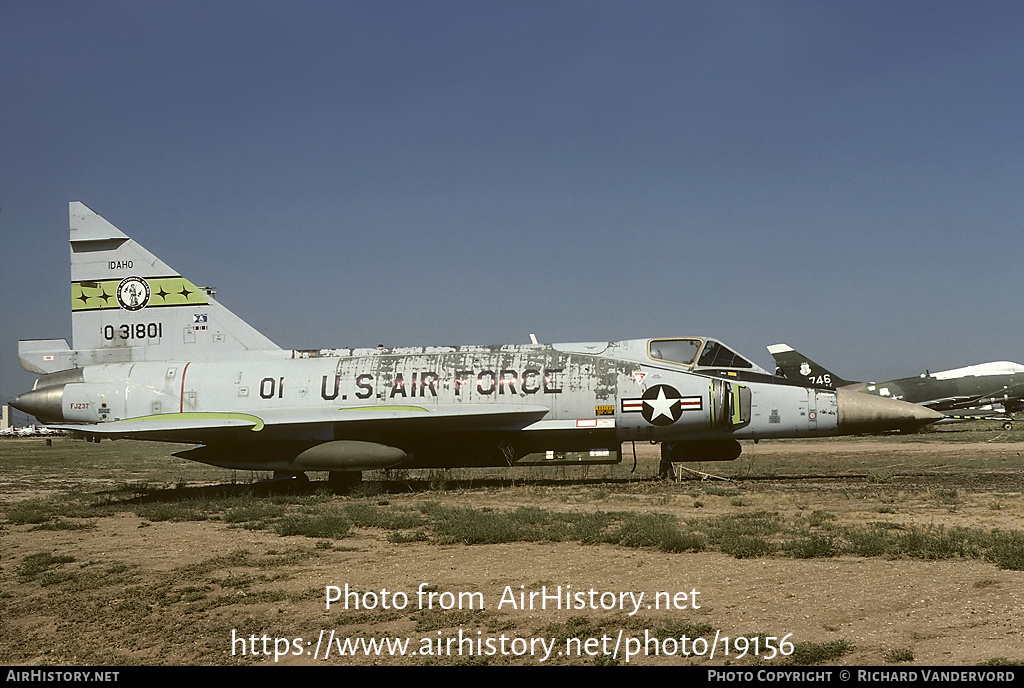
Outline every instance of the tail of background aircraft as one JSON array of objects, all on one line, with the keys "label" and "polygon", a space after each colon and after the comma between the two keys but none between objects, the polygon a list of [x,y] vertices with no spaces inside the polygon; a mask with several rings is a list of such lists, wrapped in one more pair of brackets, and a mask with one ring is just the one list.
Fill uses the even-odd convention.
[{"label": "tail of background aircraft", "polygon": [[82,203],[72,201],[70,208],[72,347],[64,340],[31,340],[18,343],[22,367],[34,373],[49,373],[101,363],[171,360],[210,360],[229,353],[236,357],[242,351],[279,350],[275,344],[214,300],[211,294],[189,281]]},{"label": "tail of background aircraft", "polygon": [[776,361],[777,370],[776,374],[795,381],[807,381],[812,387],[821,387],[834,389],[859,384],[859,383],[843,379],[796,351],[791,347],[785,344],[777,344],[766,347]]}]

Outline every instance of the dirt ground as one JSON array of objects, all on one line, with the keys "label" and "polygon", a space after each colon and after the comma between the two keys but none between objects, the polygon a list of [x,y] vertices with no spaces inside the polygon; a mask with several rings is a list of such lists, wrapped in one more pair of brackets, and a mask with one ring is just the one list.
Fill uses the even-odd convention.
[{"label": "dirt ground", "polygon": [[[0,664],[412,664],[633,664],[738,665],[819,662],[836,665],[961,665],[1024,661],[1024,571],[1003,568],[984,557],[902,558],[842,555],[798,558],[781,553],[740,558],[718,551],[665,552],[654,548],[558,541],[449,544],[430,534],[400,539],[383,527],[354,527],[341,537],[281,536],[277,531],[240,525],[225,515],[142,517],[131,499],[112,511],[81,505],[114,500],[126,485],[149,489],[148,505],[202,497],[205,490],[249,487],[226,471],[176,460],[167,446],[125,442],[94,445],[66,440],[12,440],[0,444],[0,506],[6,517],[0,528]],[[524,506],[557,513],[658,513],[684,520],[766,512],[785,519],[824,518],[838,524],[872,523],[1019,533],[1024,527],[1024,433],[990,431],[908,438],[765,442],[747,445],[736,463],[691,466],[730,480],[686,478],[676,482],[655,482],[656,446],[637,447],[637,469],[629,446],[620,466],[565,470],[453,471],[375,482],[371,474],[357,494],[288,506],[296,514],[360,503],[382,508],[414,510],[426,502],[499,515]],[[349,651],[360,639],[409,641],[407,647]],[[336,586],[338,599],[327,609],[328,586]],[[800,650],[785,658],[775,648]]]}]

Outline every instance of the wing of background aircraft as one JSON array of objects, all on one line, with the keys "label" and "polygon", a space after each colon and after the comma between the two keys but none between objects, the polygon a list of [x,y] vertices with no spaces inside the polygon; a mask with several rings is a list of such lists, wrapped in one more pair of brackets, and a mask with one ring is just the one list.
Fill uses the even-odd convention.
[{"label": "wing of background aircraft", "polygon": [[938,410],[974,409],[1001,405],[1006,413],[1014,413],[1023,410],[1022,400],[1024,396],[1024,383],[1011,384],[1013,385],[991,387],[982,394],[961,394],[927,399],[917,403]]}]

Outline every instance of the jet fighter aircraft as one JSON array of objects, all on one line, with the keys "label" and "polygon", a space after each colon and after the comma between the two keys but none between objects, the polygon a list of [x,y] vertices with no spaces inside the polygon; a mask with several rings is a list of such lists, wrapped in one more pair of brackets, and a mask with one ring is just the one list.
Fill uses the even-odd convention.
[{"label": "jet fighter aircraft", "polygon": [[127,438],[196,444],[176,455],[225,468],[275,471],[280,477],[327,470],[335,483],[345,485],[369,469],[617,462],[623,441],[660,441],[672,461],[732,460],[740,454],[740,439],[823,436],[921,427],[942,415],[908,403],[797,384],[777,384],[771,375],[714,339],[692,336],[584,343],[301,350],[281,349],[194,284],[80,202],[70,203],[72,347],[64,339],[20,341],[19,354],[23,367],[40,375],[33,388],[10,403],[44,422],[93,438]]},{"label": "jet fighter aircraft", "polygon": [[991,362],[938,372],[927,371],[922,375],[880,382],[852,382],[841,378],[785,344],[775,344],[767,348],[775,359],[778,373],[787,379],[829,389],[846,389],[880,397],[904,400],[941,411],[990,408],[999,404],[1009,416],[1024,409],[1024,366],[1007,361]]}]

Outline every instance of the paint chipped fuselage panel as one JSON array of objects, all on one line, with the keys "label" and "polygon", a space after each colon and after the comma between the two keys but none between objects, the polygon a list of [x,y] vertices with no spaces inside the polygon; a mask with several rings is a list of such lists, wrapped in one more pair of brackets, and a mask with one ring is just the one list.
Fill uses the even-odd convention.
[{"label": "paint chipped fuselage panel", "polygon": [[[707,337],[572,344],[275,351],[262,360],[155,362],[90,366],[79,370],[74,382],[63,384],[59,408],[50,406],[50,422],[70,423],[110,437],[138,437],[232,447],[233,460],[225,452],[208,452],[218,465],[266,465],[255,442],[296,442],[296,447],[334,440],[366,441],[400,447],[409,454],[409,466],[459,465],[452,455],[465,451],[467,465],[504,465],[541,452],[596,452],[602,463],[623,441],[830,435],[837,429],[836,393],[765,382],[736,383],[714,377],[714,370],[694,372],[701,347],[723,347]],[[687,364],[652,357],[681,341],[678,349],[693,347],[695,355]],[[740,370],[768,374],[748,363]],[[36,389],[53,389],[42,377]]]}]

